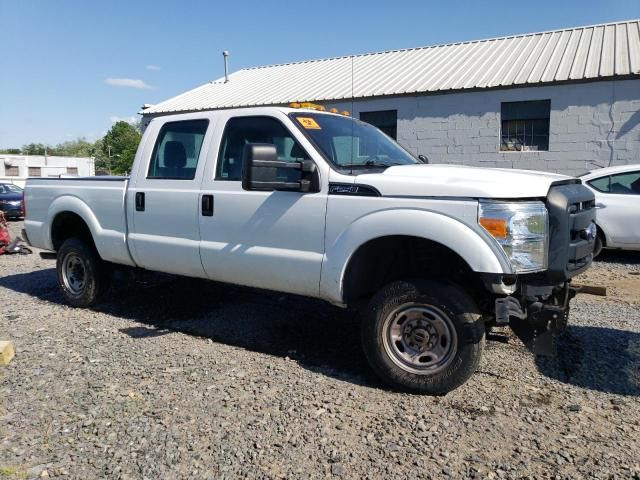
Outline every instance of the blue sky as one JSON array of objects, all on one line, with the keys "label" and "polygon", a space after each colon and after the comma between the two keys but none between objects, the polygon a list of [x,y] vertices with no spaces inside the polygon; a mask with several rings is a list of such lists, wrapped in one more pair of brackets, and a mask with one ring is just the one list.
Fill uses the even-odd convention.
[{"label": "blue sky", "polygon": [[476,39],[636,18],[640,17],[640,0],[561,1],[541,0],[530,2],[437,1],[323,1],[319,0],[277,1],[188,1],[114,0],[95,2],[67,0],[0,0],[0,149],[35,142],[54,144],[82,136],[92,140],[104,134],[116,119],[133,119],[143,103],[156,103],[223,75],[222,50],[229,49],[232,71],[243,67]]}]

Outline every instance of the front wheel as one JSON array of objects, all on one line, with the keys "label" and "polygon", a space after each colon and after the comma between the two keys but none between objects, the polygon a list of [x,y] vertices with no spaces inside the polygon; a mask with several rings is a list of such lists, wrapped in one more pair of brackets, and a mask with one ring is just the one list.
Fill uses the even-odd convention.
[{"label": "front wheel", "polygon": [[445,394],[466,382],[478,367],[484,343],[484,327],[474,301],[464,290],[453,284],[422,280],[394,282],[386,286],[372,298],[362,325],[362,340],[365,354],[374,371],[386,382],[400,389],[435,395]]},{"label": "front wheel", "polygon": [[109,286],[109,279],[108,270],[104,262],[93,248],[78,238],[68,238],[62,245],[57,254],[57,275],[59,285],[67,303],[75,307],[89,307],[95,305],[107,291]]}]

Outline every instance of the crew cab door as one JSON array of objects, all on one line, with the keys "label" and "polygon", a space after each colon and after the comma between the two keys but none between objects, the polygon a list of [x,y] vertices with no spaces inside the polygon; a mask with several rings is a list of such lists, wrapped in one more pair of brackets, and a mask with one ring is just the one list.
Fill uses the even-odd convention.
[{"label": "crew cab door", "polygon": [[210,162],[211,168],[205,175],[202,185],[202,208],[199,216],[201,238],[200,253],[205,272],[210,279],[250,286],[313,296],[318,294],[324,246],[325,215],[327,199],[325,184],[320,192],[264,191],[244,191],[241,184],[241,159],[244,146],[249,143],[265,143],[277,146],[278,160],[293,161],[311,158],[307,152],[311,150],[309,142],[297,132],[293,132],[286,124],[288,119],[283,116],[229,116],[219,120],[216,137],[212,145],[218,145],[217,162]]},{"label": "crew cab door", "polygon": [[132,255],[137,265],[146,269],[195,277],[206,277],[200,260],[199,247],[199,195],[205,160],[206,133],[209,126],[209,119],[188,117],[177,121],[159,119],[152,121],[148,128],[149,141],[144,144],[144,150],[138,159],[132,182],[127,193],[129,224],[129,243]]}]

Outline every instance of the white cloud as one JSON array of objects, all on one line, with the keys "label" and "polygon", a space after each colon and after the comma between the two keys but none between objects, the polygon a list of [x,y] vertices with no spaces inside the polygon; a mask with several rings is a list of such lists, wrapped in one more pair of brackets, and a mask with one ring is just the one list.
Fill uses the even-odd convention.
[{"label": "white cloud", "polygon": [[162,69],[161,66],[156,65],[152,64],[144,66],[146,69],[152,71],[158,71]]},{"label": "white cloud", "polygon": [[138,121],[138,117],[134,116],[125,117],[115,116],[111,116],[110,119],[111,122],[114,123],[121,121],[127,122],[127,123],[135,125]]},{"label": "white cloud", "polygon": [[132,88],[143,89],[149,89],[152,88],[141,79],[117,78],[110,78],[105,78],[104,83],[111,86]]}]

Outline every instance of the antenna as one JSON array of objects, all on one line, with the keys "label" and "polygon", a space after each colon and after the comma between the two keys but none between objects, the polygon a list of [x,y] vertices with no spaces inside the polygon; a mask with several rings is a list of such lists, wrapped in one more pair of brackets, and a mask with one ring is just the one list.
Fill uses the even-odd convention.
[{"label": "antenna", "polygon": [[224,72],[225,82],[226,84],[229,80],[228,73],[228,63],[229,51],[225,50],[222,53],[224,60]]}]

